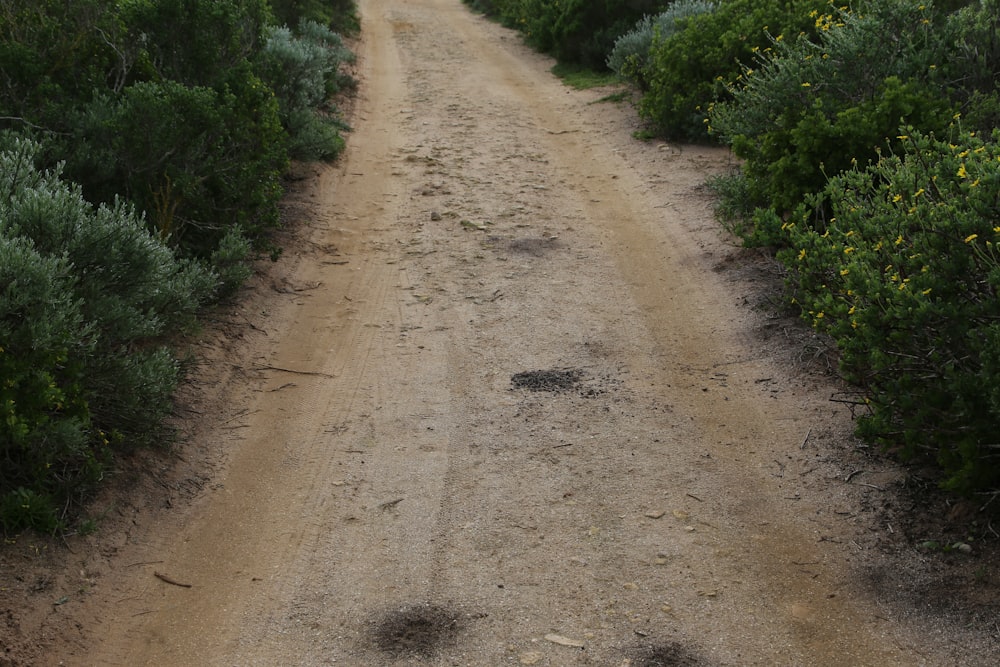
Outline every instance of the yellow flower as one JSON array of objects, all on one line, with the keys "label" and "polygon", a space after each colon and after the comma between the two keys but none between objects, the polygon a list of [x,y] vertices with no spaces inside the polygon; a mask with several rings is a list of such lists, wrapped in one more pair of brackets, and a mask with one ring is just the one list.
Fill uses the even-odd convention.
[{"label": "yellow flower", "polygon": [[928,288],[920,292],[925,296],[930,294],[932,290],[932,288]]},{"label": "yellow flower", "polygon": [[806,251],[803,247],[803,249],[801,249],[798,255],[798,260],[801,261],[806,257]]},{"label": "yellow flower", "polygon": [[840,270],[840,275],[843,276],[847,276],[849,273],[849,269],[845,268]]},{"label": "yellow flower", "polygon": [[892,199],[893,203],[897,203],[902,200],[902,196],[899,194],[895,194]]},{"label": "yellow flower", "polygon": [[850,246],[844,248],[844,254],[847,255],[851,254],[855,249],[854,247]]},{"label": "yellow flower", "polygon": [[856,310],[856,306],[854,306],[852,305],[848,312],[849,315],[853,315],[854,314]]},{"label": "yellow flower", "polygon": [[962,163],[959,168],[957,172],[957,175],[961,178],[967,178],[968,174],[967,173],[966,168],[964,163]]},{"label": "yellow flower", "polygon": [[914,198],[918,197],[925,193],[925,189],[924,188],[920,188],[919,190],[914,193]]},{"label": "yellow flower", "polygon": [[808,82],[804,82],[800,85],[803,87],[811,87],[811,84]]},{"label": "yellow flower", "polygon": [[856,320],[852,320],[851,323],[852,328],[856,329],[858,328],[858,324]]},{"label": "yellow flower", "polygon": [[970,182],[970,187],[976,187],[979,185],[980,181],[978,178],[971,183]]},{"label": "yellow flower", "polygon": [[964,242],[968,244],[978,238],[978,234],[971,234],[964,239]]}]

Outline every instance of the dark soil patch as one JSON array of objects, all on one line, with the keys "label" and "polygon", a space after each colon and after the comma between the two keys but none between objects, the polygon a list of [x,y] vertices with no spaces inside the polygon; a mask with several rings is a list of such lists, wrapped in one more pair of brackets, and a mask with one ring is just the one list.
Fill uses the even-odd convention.
[{"label": "dark soil patch", "polygon": [[542,237],[540,238],[525,238],[513,239],[507,243],[507,249],[514,253],[523,254],[535,257],[541,257],[551,250],[558,248],[559,244],[555,237]]},{"label": "dark soil patch", "polygon": [[372,637],[375,645],[380,651],[395,657],[410,655],[422,657],[431,657],[444,647],[453,644],[462,628],[464,618],[461,613],[435,605],[415,604],[390,611],[375,621],[372,630]]},{"label": "dark soil patch", "polygon": [[667,644],[650,645],[639,647],[629,655],[629,667],[705,667],[706,663],[683,646],[675,642],[665,643]]},{"label": "dark soil patch", "polygon": [[577,386],[584,377],[583,371],[577,369],[550,369],[521,372],[513,375],[511,379],[513,388],[526,389],[533,391],[561,392],[570,390]]}]

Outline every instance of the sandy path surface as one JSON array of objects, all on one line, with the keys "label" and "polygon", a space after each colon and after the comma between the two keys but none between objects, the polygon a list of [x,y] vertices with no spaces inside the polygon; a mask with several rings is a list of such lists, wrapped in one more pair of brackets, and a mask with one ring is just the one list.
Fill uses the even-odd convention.
[{"label": "sandy path surface", "polygon": [[548,72],[549,61],[528,51],[513,34],[468,12],[458,0],[361,0],[364,37],[359,49],[360,94],[345,159],[303,183],[287,208],[307,236],[284,261],[267,300],[246,306],[244,339],[215,346],[214,407],[199,418],[180,471],[196,489],[172,495],[175,508],[135,509],[135,527],[101,558],[80,555],[87,594],[49,613],[45,662],[81,665],[846,665],[991,664],[980,648],[892,597],[892,583],[873,584],[874,532],[886,530],[863,508],[898,473],[872,463],[852,475],[829,452],[851,446],[848,420],[831,381],[797,368],[767,330],[767,315],[751,309],[755,287],[726,263],[730,254],[701,183],[728,166],[723,150],[638,143],[630,137],[631,110],[596,101],[604,92],[568,90]]}]

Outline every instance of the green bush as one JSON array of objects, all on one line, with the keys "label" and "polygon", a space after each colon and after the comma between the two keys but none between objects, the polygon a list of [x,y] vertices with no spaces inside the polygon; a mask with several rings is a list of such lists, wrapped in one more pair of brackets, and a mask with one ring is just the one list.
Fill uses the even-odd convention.
[{"label": "green bush", "polygon": [[663,12],[655,16],[646,16],[637,23],[634,28],[617,39],[606,62],[607,66],[621,78],[630,81],[643,90],[648,90],[651,64],[651,50],[657,40],[667,40],[682,28],[684,18],[714,11],[717,4],[710,0],[677,0]]},{"label": "green bush", "polygon": [[217,88],[232,80],[232,70],[253,58],[263,45],[266,29],[273,21],[267,0],[132,0],[128,2],[115,3],[120,20],[127,28],[129,39],[118,48],[134,52],[137,65],[128,82],[169,79],[194,87],[201,86]]},{"label": "green bush", "polygon": [[640,114],[651,122],[659,133],[669,138],[698,141],[709,141],[706,116],[713,101],[727,98],[731,90],[730,84],[743,76],[740,63],[750,62],[757,53],[771,48],[771,35],[795,35],[813,29],[813,21],[808,17],[809,11],[827,5],[823,0],[730,0],[721,2],[715,10],[681,19],[678,23],[679,30],[671,36],[654,40],[646,78],[649,89],[640,104]]},{"label": "green bush", "polygon": [[90,200],[109,203],[122,194],[145,212],[152,232],[190,255],[205,258],[213,252],[230,227],[238,226],[254,239],[278,223],[277,203],[282,193],[281,176],[287,165],[285,137],[272,91],[249,71],[248,63],[233,72],[232,83],[219,89],[187,86],[175,81],[137,83],[124,89],[121,94],[100,96],[80,111],[76,125],[78,134],[67,148],[67,176],[82,183]]},{"label": "green bush", "polygon": [[270,0],[270,4],[277,25],[297,25],[304,21],[312,21],[338,32],[349,35],[354,34],[359,30],[360,24],[354,0]]},{"label": "green bush", "polygon": [[964,123],[968,127],[986,131],[990,128],[1000,127],[1000,94],[995,83],[1000,79],[1000,0],[981,0],[949,15],[947,30],[954,38],[945,65],[948,69],[947,78],[953,89],[953,94],[960,105]]},{"label": "green bush", "polygon": [[38,508],[63,508],[98,479],[113,447],[155,443],[167,433],[163,425],[179,367],[159,341],[164,335],[187,325],[202,302],[212,294],[216,278],[195,263],[177,260],[170,250],[146,231],[144,220],[125,204],[95,209],[84,200],[79,189],[60,180],[58,172],[39,172],[35,166],[39,145],[11,136],[0,137],[0,378],[0,457],[0,520],[7,531],[31,526],[49,530],[60,518]]},{"label": "green bush", "polygon": [[597,70],[605,69],[607,58],[617,38],[626,32],[645,15],[658,12],[669,3],[662,0],[495,0],[492,4],[505,23],[522,31],[528,43],[543,52],[550,54],[563,63],[580,65]]},{"label": "green bush", "polygon": [[[910,130],[899,132],[899,154],[884,156],[866,169],[851,169],[832,179],[810,209],[803,205],[779,227],[788,247],[777,255],[791,271],[795,297],[808,321],[837,341],[844,376],[861,388],[868,411],[859,421],[859,433],[907,457],[933,456],[944,470],[946,487],[965,491],[1000,484],[1000,448],[996,426],[1000,421],[1000,245],[1000,130],[987,142],[970,132],[958,133],[949,143]],[[816,221],[816,212],[829,210],[832,217]]]},{"label": "green bush", "polygon": [[[896,130],[902,122],[929,131],[945,129],[956,111],[947,96],[947,53],[954,43],[953,35],[932,7],[894,0],[866,4],[863,11],[836,10],[829,14],[812,12],[819,38],[777,39],[769,51],[758,53],[759,68],[746,67],[730,101],[714,105],[709,117],[713,132],[731,144],[736,155],[744,159],[744,171],[758,204],[780,212],[793,210],[806,194],[822,190],[828,176],[876,158],[879,149],[897,149]],[[752,242],[766,244],[774,243],[774,229],[759,224]]]},{"label": "green bush", "polygon": [[335,115],[324,109],[329,99],[339,91],[345,82],[341,71],[342,65],[353,61],[353,54],[345,48],[340,37],[328,29],[314,22],[303,21],[295,35],[288,27],[271,27],[265,45],[258,57],[256,67],[263,79],[275,92],[283,125],[289,136],[289,153],[294,158],[306,160],[329,160],[335,158],[345,145],[340,131],[344,126]]}]

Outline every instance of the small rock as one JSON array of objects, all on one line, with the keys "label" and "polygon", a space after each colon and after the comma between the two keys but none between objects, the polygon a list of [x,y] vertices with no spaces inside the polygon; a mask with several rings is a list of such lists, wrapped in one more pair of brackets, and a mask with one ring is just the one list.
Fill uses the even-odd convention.
[{"label": "small rock", "polygon": [[665,515],[665,511],[659,510],[650,511],[645,513],[645,516],[652,519],[659,519]]},{"label": "small rock", "polygon": [[441,219],[441,215],[440,213],[436,211],[432,211],[430,215],[430,219],[433,221],[440,221]]}]

